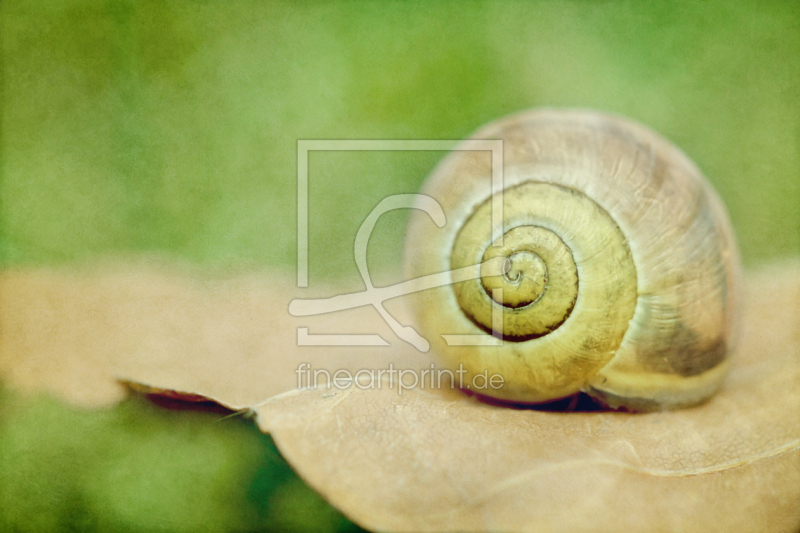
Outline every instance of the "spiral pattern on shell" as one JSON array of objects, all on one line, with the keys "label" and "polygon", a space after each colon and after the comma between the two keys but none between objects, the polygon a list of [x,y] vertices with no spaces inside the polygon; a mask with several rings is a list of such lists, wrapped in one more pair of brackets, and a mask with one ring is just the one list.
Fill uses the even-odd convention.
[{"label": "spiral pattern on shell", "polygon": [[[479,130],[472,138],[504,140],[503,237],[497,241],[492,240],[491,153],[475,151],[454,151],[433,171],[422,192],[440,202],[448,221],[443,229],[437,228],[424,213],[416,210],[410,219],[406,244],[406,275],[410,278],[468,267],[475,269],[474,279],[415,294],[412,305],[419,327],[447,368],[465,368],[467,378],[486,372],[504,376],[503,388],[477,391],[506,401],[532,403],[549,401],[583,391],[611,407],[644,410],[679,407],[699,403],[718,389],[727,370],[735,326],[738,254],[731,225],[721,200],[692,162],[678,148],[645,127],[621,118],[588,111],[533,110],[502,119]],[[502,338],[502,346],[477,343],[471,346],[447,344],[441,334],[492,335]]]}]

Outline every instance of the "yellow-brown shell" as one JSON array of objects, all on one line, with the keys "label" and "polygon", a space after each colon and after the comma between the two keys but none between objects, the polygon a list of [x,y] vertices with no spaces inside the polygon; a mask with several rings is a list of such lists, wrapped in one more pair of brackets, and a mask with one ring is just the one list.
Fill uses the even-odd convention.
[{"label": "yellow-brown shell", "polygon": [[[455,150],[434,171],[421,191],[440,203],[448,222],[439,229],[424,212],[415,210],[410,219],[406,244],[406,275],[410,278],[473,266],[477,278],[414,294],[412,303],[418,326],[446,367],[465,370],[465,384],[478,374],[501,374],[504,386],[475,391],[504,401],[537,403],[558,399],[583,391],[611,407],[645,410],[681,407],[705,400],[720,386],[728,366],[736,320],[736,292],[739,260],[733,231],[722,202],[697,168],[677,147],[643,126],[621,118],[589,111],[531,110],[497,121],[477,130],[472,139],[503,139],[503,242],[494,242],[491,224],[491,152]],[[449,346],[441,335],[493,335],[503,338],[502,345]],[[507,258],[498,269],[485,261],[499,256]],[[502,318],[502,329],[492,322],[493,311]]]}]

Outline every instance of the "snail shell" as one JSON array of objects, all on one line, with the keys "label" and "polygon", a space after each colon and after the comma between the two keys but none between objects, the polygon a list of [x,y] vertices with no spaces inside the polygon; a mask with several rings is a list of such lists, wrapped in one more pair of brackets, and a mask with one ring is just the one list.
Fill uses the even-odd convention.
[{"label": "snail shell", "polygon": [[[477,130],[472,139],[503,139],[503,238],[492,241],[491,152],[454,150],[434,170],[421,192],[439,201],[448,222],[438,229],[423,211],[414,210],[409,223],[405,254],[406,275],[410,278],[467,267],[477,269],[473,279],[414,294],[412,308],[419,327],[446,368],[466,370],[464,384],[479,374],[503,376],[503,387],[475,391],[508,402],[542,403],[584,391],[607,406],[639,411],[674,408],[699,403],[718,390],[728,368],[735,324],[739,259],[732,227],[721,200],[689,158],[668,141],[643,126],[621,118],[590,111],[531,110],[497,121]],[[502,344],[448,345],[441,334],[501,336]],[[502,326],[492,319],[502,315]]]}]

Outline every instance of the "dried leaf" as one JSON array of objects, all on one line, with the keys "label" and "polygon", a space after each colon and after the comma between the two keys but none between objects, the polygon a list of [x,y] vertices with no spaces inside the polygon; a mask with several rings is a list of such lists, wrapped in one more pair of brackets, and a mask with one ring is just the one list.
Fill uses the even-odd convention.
[{"label": "dried leaf", "polygon": [[722,392],[703,405],[687,410],[639,415],[616,413],[557,413],[486,406],[460,395],[417,390],[398,395],[396,390],[296,391],[277,397],[258,408],[260,426],[271,433],[285,457],[323,496],[361,525],[381,531],[797,531],[800,526],[800,339],[800,270],[767,269],[749,280],[743,337],[733,370]]},{"label": "dried leaf", "polygon": [[[431,358],[400,342],[374,309],[365,307],[323,316],[294,318],[286,310],[293,297],[312,297],[295,287],[296,282],[289,274],[272,272],[217,278],[151,262],[111,263],[80,269],[7,270],[0,274],[0,379],[21,390],[48,392],[72,403],[87,406],[111,405],[126,396],[121,382],[135,382],[158,388],[198,393],[238,408],[252,405],[298,386],[297,366],[306,362],[316,369],[343,369],[353,372],[382,360],[416,369],[429,364]],[[308,327],[310,333],[376,333],[394,345],[383,347],[335,347],[297,346],[297,327]],[[406,324],[403,308],[386,306]],[[326,287],[329,294],[345,292],[342,288]]]},{"label": "dried leaf", "polygon": [[[214,281],[142,264],[81,270],[5,271],[0,277],[0,375],[4,381],[24,389],[49,391],[85,406],[107,404],[121,398],[120,380],[210,397],[234,408],[257,405],[261,429],[271,432],[286,458],[324,497],[366,528],[396,531],[538,531],[701,530],[796,531],[800,525],[800,331],[800,265],[768,268],[750,276],[745,305],[745,328],[732,372],[722,392],[700,407],[681,411],[640,415],[616,413],[558,413],[491,407],[452,391],[379,389],[296,390],[298,363],[329,369],[385,368],[391,361],[396,367],[424,369],[431,361],[398,341],[369,307],[311,319],[294,319],[285,311],[289,300],[298,293],[289,277],[275,274]],[[390,348],[339,348],[297,347],[296,327],[307,326],[311,332],[375,332],[394,343]]]}]

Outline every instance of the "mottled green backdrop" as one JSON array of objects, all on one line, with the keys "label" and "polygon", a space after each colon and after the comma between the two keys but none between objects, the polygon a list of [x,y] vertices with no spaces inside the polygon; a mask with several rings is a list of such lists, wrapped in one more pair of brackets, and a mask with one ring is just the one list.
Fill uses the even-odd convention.
[{"label": "mottled green backdrop", "polygon": [[[729,206],[747,266],[800,253],[800,4],[793,2],[548,1],[544,2],[154,2],[70,0],[46,2],[4,0],[0,4],[2,51],[2,129],[0,133],[0,257],[6,266],[58,265],[140,253],[156,254],[218,272],[277,266],[292,270],[296,260],[296,144],[298,139],[458,139],[494,118],[535,105],[589,107],[626,115],[650,126],[680,145],[703,169]],[[78,413],[45,399],[25,406],[7,394],[0,417],[0,529],[47,530],[52,528],[142,530],[338,529],[349,527],[291,476],[267,439],[243,421],[213,423],[221,415],[165,412],[135,399],[109,413]],[[357,276],[351,250],[357,228],[370,209],[387,194],[416,191],[442,153],[313,153],[310,160],[310,273],[312,282]],[[390,273],[399,261],[405,216],[398,211],[383,218],[371,242],[370,262],[378,272]]]}]

